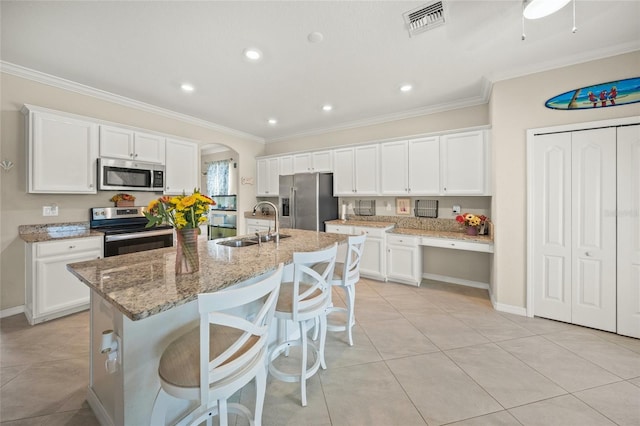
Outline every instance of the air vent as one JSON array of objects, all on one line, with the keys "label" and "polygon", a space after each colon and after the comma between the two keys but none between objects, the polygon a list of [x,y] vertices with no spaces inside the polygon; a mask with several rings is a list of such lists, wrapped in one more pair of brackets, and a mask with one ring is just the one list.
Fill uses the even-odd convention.
[{"label": "air vent", "polygon": [[445,23],[444,10],[442,1],[436,1],[407,12],[403,14],[410,37],[441,25]]}]

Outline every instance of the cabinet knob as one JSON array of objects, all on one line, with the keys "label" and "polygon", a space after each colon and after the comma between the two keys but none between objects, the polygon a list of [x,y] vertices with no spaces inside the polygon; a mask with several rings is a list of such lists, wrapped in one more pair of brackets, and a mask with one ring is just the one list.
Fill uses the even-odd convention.
[{"label": "cabinet knob", "polygon": [[77,246],[74,245],[71,245],[70,244],[69,249],[73,249]]},{"label": "cabinet knob", "polygon": [[592,256],[591,255],[591,253],[589,252],[585,252],[585,256],[588,257]]}]

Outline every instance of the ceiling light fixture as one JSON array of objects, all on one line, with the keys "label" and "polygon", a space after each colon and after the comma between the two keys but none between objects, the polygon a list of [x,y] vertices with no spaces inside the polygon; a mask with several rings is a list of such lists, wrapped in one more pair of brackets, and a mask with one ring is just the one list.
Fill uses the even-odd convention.
[{"label": "ceiling light fixture", "polygon": [[255,62],[261,59],[262,57],[262,53],[259,49],[255,48],[245,48],[243,52],[244,57],[250,61]]},{"label": "ceiling light fixture", "polygon": [[332,110],[333,108],[333,106],[329,104],[326,104],[322,106],[322,110],[326,112],[328,112]]},{"label": "ceiling light fixture", "polygon": [[311,32],[308,36],[307,38],[309,42],[314,43],[320,43],[322,42],[324,37],[322,33],[318,32]]},{"label": "ceiling light fixture", "polygon": [[[522,40],[526,40],[526,35],[524,29],[524,23],[525,19],[533,20],[546,17],[558,11],[568,4],[572,0],[523,0],[522,5]],[[573,0],[573,21],[572,34],[577,31],[575,15],[575,0]]]},{"label": "ceiling light fixture", "polygon": [[405,84],[400,87],[400,91],[405,92],[409,92],[413,89],[412,85],[408,84]]},{"label": "ceiling light fixture", "polygon": [[193,85],[189,83],[185,83],[181,84],[181,89],[185,92],[192,93],[195,89]]},{"label": "ceiling light fixture", "polygon": [[276,125],[278,123],[277,119],[273,118],[269,118],[271,119],[268,119],[268,124],[271,125]]}]

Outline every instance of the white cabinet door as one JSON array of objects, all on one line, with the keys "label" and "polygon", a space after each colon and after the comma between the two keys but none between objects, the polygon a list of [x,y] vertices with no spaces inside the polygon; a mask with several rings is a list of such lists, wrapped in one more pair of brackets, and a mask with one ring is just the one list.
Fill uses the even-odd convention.
[{"label": "white cabinet door", "polygon": [[313,171],[312,160],[311,153],[303,153],[301,154],[297,154],[293,156],[293,169],[294,173],[308,173]]},{"label": "white cabinet door", "polygon": [[440,142],[438,136],[410,140],[408,143],[408,182],[409,194],[414,195],[438,195],[440,191]]},{"label": "white cabinet door", "polygon": [[199,149],[198,144],[192,142],[172,139],[167,139],[165,149],[166,149],[165,184],[164,194],[171,195],[191,194],[195,188],[199,188]]},{"label": "white cabinet door", "polygon": [[384,240],[380,238],[367,237],[363,249],[362,257],[360,263],[360,271],[361,275],[370,278],[384,280],[385,276],[384,268],[385,262],[385,253]]},{"label": "white cabinet door", "polygon": [[567,322],[571,322],[571,133],[558,133],[554,134],[536,136],[533,149],[533,158],[530,162],[534,167],[531,185],[533,212],[531,219],[533,246],[533,256],[534,310],[535,315]]},{"label": "white cabinet door", "polygon": [[321,151],[317,152],[312,152],[312,166],[314,172],[333,172],[333,167],[332,160],[333,158],[332,151]]},{"label": "white cabinet door", "polygon": [[354,151],[354,171],[355,195],[379,195],[379,146],[376,144],[356,147]]},{"label": "white cabinet door", "polygon": [[89,288],[67,270],[66,265],[70,263],[97,259],[102,257],[103,237],[90,237],[88,238],[71,239],[30,244],[27,251],[27,280],[25,313],[31,325],[88,308],[89,304]]},{"label": "white cabinet door", "polygon": [[560,133],[536,136],[533,148],[532,214],[534,309],[536,315],[610,331],[616,330],[616,232],[615,215],[611,212],[616,203],[615,129],[609,128],[567,133]]},{"label": "white cabinet door", "polygon": [[619,334],[640,338],[640,214],[640,150],[640,125],[617,128],[617,208],[618,212],[617,219],[617,269],[617,325]]},{"label": "white cabinet door", "polygon": [[98,156],[99,145],[97,124],[66,116],[37,111],[28,111],[28,141],[28,192],[33,193],[59,193],[96,194],[96,163]]},{"label": "white cabinet door", "polygon": [[572,230],[572,323],[609,331],[616,332],[616,218],[613,210],[616,203],[616,128],[572,132],[572,198],[571,219]]},{"label": "white cabinet door", "polygon": [[278,196],[279,192],[279,178],[280,174],[279,169],[279,158],[268,158],[264,159],[257,160],[257,196],[267,196],[271,197]]},{"label": "white cabinet door", "polygon": [[421,281],[421,272],[422,268],[420,260],[421,250],[418,244],[419,237],[392,235],[387,235],[387,265],[386,276],[388,280],[416,285],[419,285]]},{"label": "white cabinet door", "polygon": [[408,141],[398,141],[394,142],[384,143],[380,145],[380,163],[381,195],[404,195],[409,192],[408,177],[409,170],[408,169],[409,162],[408,145]]},{"label": "white cabinet door", "polygon": [[134,131],[132,130],[110,126],[102,125],[100,127],[100,157],[118,158],[121,159],[129,160],[133,159],[134,153]]},{"label": "white cabinet door", "polygon": [[100,125],[100,157],[116,158],[128,160],[135,160],[153,163],[164,164],[165,156],[165,137],[107,125]]},{"label": "white cabinet door", "polygon": [[165,164],[165,137],[161,136],[139,132],[135,132],[134,137],[134,148],[135,148],[133,157],[135,160],[154,163]]},{"label": "white cabinet door", "polygon": [[488,150],[484,130],[453,134],[440,136],[440,166],[442,190],[442,195],[488,195]]},{"label": "white cabinet door", "polygon": [[279,157],[279,175],[289,175],[294,174],[293,161],[293,156],[289,155],[290,156],[285,156]]},{"label": "white cabinet door", "polygon": [[334,196],[341,195],[353,196],[355,191],[354,174],[354,148],[346,148],[344,149],[338,149],[334,151]]}]

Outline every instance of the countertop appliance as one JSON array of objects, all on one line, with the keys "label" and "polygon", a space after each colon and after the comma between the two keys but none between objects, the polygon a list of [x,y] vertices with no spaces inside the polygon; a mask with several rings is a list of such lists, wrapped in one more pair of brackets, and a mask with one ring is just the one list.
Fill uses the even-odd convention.
[{"label": "countertop appliance", "polygon": [[136,207],[98,207],[90,209],[90,228],[104,233],[104,256],[106,257],[135,252],[173,246],[173,228],[169,225],[161,225],[150,228],[145,228],[148,221],[144,215],[145,207],[138,206]]},{"label": "countertop appliance", "polygon": [[338,198],[333,196],[333,173],[303,173],[301,174],[279,176],[279,214],[280,228],[287,228],[317,231],[325,231],[325,221],[338,219]]},{"label": "countertop appliance", "polygon": [[147,191],[162,192],[164,187],[164,172],[165,168],[164,165],[134,161],[105,158],[99,158],[97,163],[98,175],[98,190],[124,190]]}]

